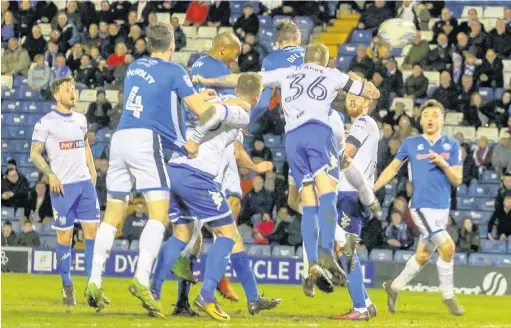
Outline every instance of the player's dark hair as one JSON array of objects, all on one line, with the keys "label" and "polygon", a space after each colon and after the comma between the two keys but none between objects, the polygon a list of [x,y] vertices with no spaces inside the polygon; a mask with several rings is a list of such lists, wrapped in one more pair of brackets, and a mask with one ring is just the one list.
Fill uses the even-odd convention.
[{"label": "player's dark hair", "polygon": [[438,101],[434,99],[430,99],[423,103],[421,107],[420,108],[421,115],[427,108],[434,107],[439,108],[442,114],[446,113],[445,112],[445,109],[443,105]]},{"label": "player's dark hair", "polygon": [[247,73],[243,73],[238,79],[237,83],[236,90],[243,94],[248,95],[254,95],[258,96],[262,92],[263,86],[262,79],[259,74],[252,72]]},{"label": "player's dark hair", "polygon": [[69,76],[67,77],[61,78],[56,80],[51,84],[50,89],[52,95],[55,95],[60,89],[63,84],[68,83],[72,83],[74,86],[75,82],[75,81],[73,77]]},{"label": "player's dark hair", "polygon": [[170,45],[174,42],[174,32],[172,27],[168,24],[161,22],[156,23],[156,24],[148,26],[146,30],[147,45],[150,52],[163,52],[169,50]]},{"label": "player's dark hair", "polygon": [[315,63],[319,65],[326,66],[328,62],[329,58],[329,51],[327,47],[325,45],[321,44],[315,44],[308,46],[305,53],[304,60],[305,63]]},{"label": "player's dark hair", "polygon": [[301,33],[299,27],[295,23],[290,20],[281,20],[275,24],[275,30],[277,34],[277,38],[276,41],[283,42],[292,42],[296,41],[301,38]]}]

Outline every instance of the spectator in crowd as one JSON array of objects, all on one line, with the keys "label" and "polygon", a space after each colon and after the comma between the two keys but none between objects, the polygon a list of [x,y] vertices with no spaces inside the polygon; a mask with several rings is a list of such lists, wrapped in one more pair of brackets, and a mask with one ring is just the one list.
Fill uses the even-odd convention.
[{"label": "spectator in crowd", "polygon": [[473,81],[473,77],[470,75],[463,75],[461,79],[461,89],[458,93],[457,100],[458,105],[457,110],[459,112],[463,112],[467,111],[470,106],[472,95],[473,94],[475,90]]},{"label": "spectator in crowd", "polygon": [[481,24],[478,20],[471,20],[471,31],[469,35],[469,44],[476,49],[475,53],[474,53],[476,57],[481,59],[485,56],[486,52],[490,47],[490,40],[488,36],[484,31]]},{"label": "spectator in crowd", "polygon": [[[495,210],[490,219],[488,223],[488,240],[507,240],[511,234],[511,193],[507,192],[503,199],[503,204],[502,208]],[[492,232],[495,225],[495,221],[497,221],[497,233],[495,238]]]},{"label": "spectator in crowd", "polygon": [[238,63],[240,72],[256,72],[261,70],[261,66],[260,62],[259,53],[252,49],[251,45],[245,42],[242,47],[242,51],[238,58]]},{"label": "spectator in crowd", "polygon": [[124,101],[124,93],[121,89],[118,93],[118,99],[117,103],[112,109],[107,112],[107,114],[110,118],[110,122],[109,127],[111,130],[115,130],[120,120],[120,117],[122,112]]},{"label": "spectator in crowd", "polygon": [[449,71],[451,71],[452,79],[454,84],[459,87],[460,86],[462,82],[463,70],[463,58],[459,55],[456,53],[454,53],[452,59],[453,62],[451,66],[453,68]]},{"label": "spectator in crowd", "polygon": [[84,49],[82,47],[80,43],[75,43],[72,47],[70,51],[68,51],[68,56],[67,54],[66,63],[73,73],[74,72],[80,67],[81,63],[81,59],[84,53]]},{"label": "spectator in crowd", "polygon": [[[474,27],[473,25],[474,21],[478,21],[479,23],[478,12],[473,8],[472,8],[468,10],[468,20],[464,22],[462,22],[459,26],[458,31],[462,32],[468,35],[469,34],[473,31]],[[484,31],[484,26],[481,26],[483,31]]]},{"label": "spectator in crowd", "polygon": [[254,10],[251,4],[247,3],[243,9],[243,15],[238,18],[233,26],[235,32],[238,37],[242,40],[244,40],[247,34],[257,35],[259,28],[259,21],[257,16],[254,12]]},{"label": "spectator in crowd", "polygon": [[206,20],[208,12],[209,7],[207,1],[201,1],[193,0],[190,4],[186,12],[185,21],[182,23],[186,26],[194,25],[198,27],[203,24]]},{"label": "spectator in crowd", "polygon": [[448,43],[448,38],[444,33],[440,33],[437,38],[437,47],[428,51],[428,53],[424,60],[422,65],[425,70],[430,71],[440,71],[450,69],[452,65],[452,59],[450,53],[450,49]]},{"label": "spectator in crowd", "polygon": [[100,55],[98,47],[92,47],[90,50],[89,56],[90,56],[91,63],[96,69],[100,60],[103,59]]},{"label": "spectator in crowd", "polygon": [[272,193],[264,190],[264,182],[262,176],[256,176],[253,180],[252,190],[246,194],[242,200],[241,209],[238,221],[238,225],[246,224],[253,226],[254,223],[260,222],[264,213],[271,213],[273,208],[274,201]]},{"label": "spectator in crowd", "polygon": [[252,151],[251,152],[251,156],[253,160],[258,162],[263,161],[271,161],[272,159],[272,153],[270,149],[265,146],[264,139],[257,137],[254,141],[254,147]]},{"label": "spectator in crowd", "polygon": [[143,25],[137,22],[137,12],[135,11],[130,11],[128,14],[127,18],[127,22],[125,22],[122,26],[122,28],[123,34],[128,35],[130,31],[132,26],[137,25],[142,29]]},{"label": "spectator in crowd", "polygon": [[15,246],[17,243],[17,238],[15,233],[12,228],[12,223],[8,220],[4,222],[2,231],[1,246]]},{"label": "spectator in crowd", "polygon": [[275,228],[275,224],[268,213],[264,213],[262,218],[262,222],[255,224],[254,229],[253,227],[252,233],[254,240],[256,244],[265,244],[265,245],[269,244],[269,241],[265,236],[271,235]]},{"label": "spectator in crowd", "polygon": [[50,23],[52,20],[56,15],[58,11],[58,9],[54,1],[37,1],[35,8],[35,18],[43,23]]},{"label": "spectator in crowd", "polygon": [[[499,58],[493,49],[489,49],[486,53],[485,59],[479,69],[479,75],[478,73],[479,81],[479,87],[498,88],[502,88],[504,85],[504,80],[503,71],[504,69],[502,59]],[[510,39],[510,45],[511,43],[511,37]]]},{"label": "spectator in crowd", "polygon": [[456,19],[452,15],[451,11],[447,8],[443,8],[441,12],[441,20],[433,25],[433,30],[434,34],[432,43],[436,42],[439,34],[443,33],[448,36],[448,42],[451,46],[456,43],[456,35],[458,28],[458,23]]},{"label": "spectator in crowd", "polygon": [[456,99],[458,94],[457,88],[452,84],[451,77],[448,71],[443,71],[440,76],[440,87],[436,88],[432,96],[433,99],[435,99],[444,105],[445,109],[449,110],[456,109],[457,105]]},{"label": "spectator in crowd", "polygon": [[72,75],[71,69],[66,65],[66,61],[64,55],[60,54],[56,57],[55,65],[52,67],[50,80],[50,84],[54,82],[55,80],[70,76]]},{"label": "spectator in crowd", "polygon": [[393,134],[393,127],[394,126],[389,123],[383,123],[382,136],[383,137],[379,140],[378,147],[378,154],[377,161],[378,173],[382,172],[385,167],[383,166],[384,162],[384,157],[385,157],[387,153],[389,148],[389,144]]},{"label": "spectator in crowd", "polygon": [[302,245],[301,223],[301,217],[299,217],[295,216],[291,218],[291,222],[287,229],[288,237],[287,244],[296,248]]},{"label": "spectator in crowd", "polygon": [[98,27],[99,27],[98,36],[100,38],[101,42],[102,45],[106,39],[107,39],[109,35],[108,28],[109,30],[109,25],[105,22],[104,21],[100,21]]},{"label": "spectator in crowd", "polygon": [[503,204],[505,195],[510,194],[511,196],[511,173],[507,172],[505,172],[501,179],[502,181],[502,186],[499,190],[495,200],[495,210],[499,211],[503,210],[504,205]]},{"label": "spectator in crowd", "polygon": [[145,31],[147,31],[147,27],[152,26],[156,24],[157,24],[158,20],[156,14],[156,12],[150,12],[148,16],[148,23]]},{"label": "spectator in crowd", "polygon": [[6,177],[3,180],[1,186],[1,195],[2,203],[1,201],[3,207],[11,207],[15,209],[20,208],[25,208],[28,195],[29,184],[25,176],[24,176],[15,169],[12,168],[7,171]]},{"label": "spectator in crowd", "polygon": [[75,73],[75,77],[76,85],[78,89],[93,89],[96,84],[95,79],[95,68],[92,64],[89,55],[84,54],[81,58],[79,67]]},{"label": "spectator in crowd", "polygon": [[448,220],[446,227],[446,231],[448,232],[452,239],[455,245],[457,245],[459,240],[459,229],[451,215],[449,215]]},{"label": "spectator in crowd", "polygon": [[475,163],[480,175],[481,175],[483,171],[491,167],[492,152],[493,152],[488,140],[485,136],[481,136],[477,141],[477,145],[475,147],[473,152],[473,156]]},{"label": "spectator in crowd", "polygon": [[66,7],[66,13],[69,21],[77,28],[78,32],[82,32],[84,31],[84,27],[81,13],[78,10],[78,8],[77,1],[72,0],[74,1],[68,1]]},{"label": "spectator in crowd", "polygon": [[427,77],[424,75],[422,67],[417,64],[413,66],[413,75],[409,76],[406,80],[405,85],[405,95],[416,98],[423,98],[427,96],[428,85],[429,81]]},{"label": "spectator in crowd", "polygon": [[31,191],[28,197],[27,205],[24,213],[25,219],[29,220],[32,222],[40,222],[44,224],[49,224],[53,219],[53,211],[51,201],[48,190],[47,185],[39,180]]},{"label": "spectator in crowd", "polygon": [[421,39],[421,32],[417,31],[414,38],[413,43],[409,50],[408,54],[407,54],[403,63],[403,69],[410,69],[416,64],[420,64],[426,57],[430,51],[428,42]]},{"label": "spectator in crowd", "polygon": [[46,50],[47,42],[42,35],[41,28],[38,24],[32,27],[31,34],[27,36],[23,44],[23,48],[27,50],[31,60],[34,60],[37,54],[43,54]]},{"label": "spectator in crowd", "polygon": [[118,26],[115,24],[110,24],[108,27],[108,36],[105,40],[101,45],[100,50],[101,55],[105,58],[108,58],[109,55],[117,51],[117,44],[125,41],[125,37],[121,34],[120,34]]},{"label": "spectator in crowd", "polygon": [[381,222],[373,215],[363,227],[361,231],[361,238],[362,242],[365,246],[369,253],[373,249],[382,247],[383,243],[383,231]]},{"label": "spectator in crowd", "polygon": [[511,38],[511,33],[506,30],[505,23],[503,19],[499,18],[496,23],[496,28],[489,33],[490,45],[493,50],[503,58],[509,57],[511,54],[511,42],[509,41]]},{"label": "spectator in crowd", "polygon": [[59,43],[58,42],[59,49],[62,53],[66,53],[72,46],[80,40],[80,35],[76,27],[69,21],[65,11],[60,11],[57,17],[57,30],[60,32]]},{"label": "spectator in crowd", "polygon": [[388,109],[390,106],[390,98],[391,90],[388,81],[384,80],[384,79],[381,72],[377,71],[375,71],[371,80],[373,83],[378,89],[380,93],[380,97],[377,101],[376,105],[376,109],[380,110],[381,109]]},{"label": "spectator in crowd", "polygon": [[28,53],[23,47],[19,46],[18,39],[14,38],[10,38],[8,42],[8,48],[4,52],[2,56],[1,63],[1,73],[4,75],[22,75],[26,76],[31,65],[30,58]]},{"label": "spectator in crowd", "polygon": [[17,163],[15,159],[9,159],[7,162],[7,166],[5,171],[2,175],[2,179],[6,179],[7,177],[7,173],[8,173],[10,169],[14,169],[14,170],[18,171],[17,167]]},{"label": "spectator in crowd", "polygon": [[463,166],[463,182],[467,187],[471,184],[473,180],[477,180],[478,176],[477,166],[476,166],[474,158],[469,145],[465,144],[462,144],[461,150]]},{"label": "spectator in crowd", "polygon": [[402,97],[404,89],[403,80],[403,75],[401,71],[397,67],[397,63],[393,60],[388,60],[384,63],[386,70],[386,75],[385,79],[386,79],[391,91],[391,98],[398,97]]},{"label": "spectator in crowd", "polygon": [[[149,56],[149,52],[148,52],[146,43],[145,39],[141,38],[135,43],[135,48],[132,54],[134,60],[138,59],[145,56]],[[125,64],[126,62],[126,57],[125,59]],[[129,59],[128,62],[130,62]]]},{"label": "spectator in crowd", "polygon": [[148,220],[148,215],[146,211],[146,205],[142,202],[138,202],[136,206],[135,212],[128,216],[125,221],[123,227],[123,237],[127,239],[131,242],[134,240],[139,240],[143,229],[145,225]]},{"label": "spectator in crowd", "polygon": [[93,126],[92,130],[96,130],[108,126],[109,122],[109,118],[107,112],[112,109],[110,102],[106,98],[106,93],[104,89],[97,89],[96,102],[90,103],[86,116],[87,118],[87,122]]},{"label": "spectator in crowd", "polygon": [[393,137],[397,139],[402,143],[406,138],[412,135],[413,126],[412,125],[410,117],[407,115],[401,115],[399,119],[399,120],[396,132],[395,132]]},{"label": "spectator in crowd", "polygon": [[122,90],[124,87],[124,78],[126,75],[128,68],[128,66],[132,63],[134,59],[132,55],[130,54],[126,54],[124,58],[124,63],[116,66],[113,71],[113,75],[114,79],[112,83],[112,88],[118,90]]},{"label": "spectator in crowd", "polygon": [[11,11],[7,11],[3,13],[2,18],[1,36],[2,44],[3,44],[7,43],[10,39],[15,38],[19,38],[20,36],[20,31],[19,26],[15,20],[15,17]]},{"label": "spectator in crowd", "polygon": [[41,91],[47,88],[50,80],[50,75],[51,71],[49,67],[44,60],[44,55],[38,54],[35,58],[35,62],[29,70],[28,75],[28,84],[31,89],[35,91]]},{"label": "spectator in crowd", "polygon": [[470,48],[470,46],[468,37],[465,33],[462,32],[458,33],[456,37],[457,43],[453,45],[452,52],[454,57],[454,53],[457,53],[459,56],[464,57],[465,52],[468,52],[474,50]]},{"label": "spectator in crowd", "polygon": [[129,52],[133,52],[135,48],[136,41],[142,38],[142,32],[141,28],[137,25],[132,25],[130,28],[127,40],[126,41],[126,45],[127,49]]},{"label": "spectator in crowd", "polygon": [[106,178],[108,166],[108,160],[101,158],[102,159],[97,158],[95,159],[96,175],[97,173],[96,191],[98,196],[98,200],[101,210],[104,210],[106,206],[106,200],[107,196],[106,187]]},{"label": "spectator in crowd", "polygon": [[366,78],[371,79],[375,69],[374,61],[367,55],[367,49],[365,45],[361,44],[357,46],[357,54],[352,60],[349,67],[349,70],[355,72],[359,72],[363,73]]},{"label": "spectator in crowd", "polygon": [[507,124],[509,117],[509,113],[511,110],[511,91],[507,90],[502,94],[502,95],[501,99],[495,101],[495,113],[497,116],[497,126],[500,128],[507,126]]},{"label": "spectator in crowd", "polygon": [[391,138],[389,142],[389,146],[383,158],[382,164],[381,168],[386,168],[394,158],[398,151],[401,144],[400,140],[396,138]]},{"label": "spectator in crowd", "polygon": [[511,172],[511,153],[510,134],[506,132],[506,133],[502,134],[499,142],[493,151],[492,156],[492,164],[496,171],[500,174],[507,172]]},{"label": "spectator in crowd", "polygon": [[112,14],[114,21],[118,24],[123,24],[127,19],[128,14],[131,10],[132,4],[130,1],[114,1],[111,6]]},{"label": "spectator in crowd", "polygon": [[492,114],[489,107],[483,102],[483,98],[479,92],[474,92],[471,97],[470,106],[464,110],[464,122],[471,126],[477,127],[485,126],[489,124],[493,118]]},{"label": "spectator in crowd", "polygon": [[115,49],[115,53],[111,54],[108,58],[107,60],[107,64],[110,69],[114,69],[117,65],[120,65],[125,63],[125,56],[127,52],[126,45],[122,42],[120,42],[116,44]]},{"label": "spectator in crowd", "polygon": [[180,19],[176,17],[172,17],[171,23],[174,29],[175,47],[175,51],[179,51],[183,48],[186,47],[187,41],[186,36],[180,24],[179,20]]},{"label": "spectator in crowd", "polygon": [[98,19],[105,22],[109,24],[114,22],[114,12],[110,5],[109,1],[102,1],[100,5],[100,9],[97,13]]},{"label": "spectator in crowd", "polygon": [[479,226],[474,224],[472,220],[468,217],[463,218],[463,225],[460,229],[459,234],[459,248],[464,251],[471,252],[478,252],[480,245],[480,237]]},{"label": "spectator in crowd", "polygon": [[271,234],[266,236],[271,244],[284,245],[288,245],[288,241],[289,235],[288,230],[291,223],[293,219],[290,216],[288,212],[287,207],[283,207],[278,210],[276,220],[275,227]]},{"label": "spectator in crowd", "polygon": [[405,221],[403,221],[401,212],[397,210],[393,210],[391,214],[391,223],[389,223],[385,230],[384,238],[388,248],[395,249],[401,249],[405,250],[413,246],[414,242],[414,238],[413,235]]},{"label": "spectator in crowd", "polygon": [[35,22],[35,12],[31,5],[31,2],[28,0],[22,0],[20,4],[20,9],[17,13],[17,21],[19,25],[20,29],[20,37],[25,37],[29,35],[31,28]]},{"label": "spectator in crowd", "polygon": [[511,31],[511,7],[506,7],[504,10],[504,21],[506,25],[506,28],[508,32]]},{"label": "spectator in crowd", "polygon": [[210,5],[206,21],[207,21],[207,26],[214,27],[229,26],[230,24],[229,20],[230,14],[230,6],[229,1],[212,1],[211,5]]},{"label": "spectator in crowd", "polygon": [[17,246],[32,247],[40,247],[41,245],[39,234],[35,231],[34,232],[32,222],[28,221],[25,221],[23,225],[23,229],[21,233],[19,235],[17,239]]},{"label": "spectator in crowd", "polygon": [[113,73],[108,67],[107,63],[106,65],[106,60],[102,59],[99,60],[96,73],[96,78],[95,78],[97,87],[98,86],[103,86],[107,83],[111,83],[114,80]]},{"label": "spectator in crowd", "polygon": [[93,47],[100,47],[102,40],[99,36],[99,28],[97,24],[91,24],[88,29],[88,33],[83,42],[83,45],[89,48],[89,49]]},{"label": "spectator in crowd", "polygon": [[45,61],[51,69],[52,68],[55,66],[57,57],[58,55],[58,46],[57,44],[53,42],[49,42],[48,44],[48,48],[45,53]]},{"label": "spectator in crowd", "polygon": [[378,28],[384,21],[393,17],[391,10],[387,7],[385,1],[380,0],[376,0],[373,6],[369,7],[363,11],[360,17],[357,27],[359,29],[365,30],[369,30],[376,34]]},{"label": "spectator in crowd", "polygon": [[401,101],[397,100],[395,103],[394,108],[389,110],[387,114],[383,119],[383,123],[386,123],[394,127],[398,125],[400,117],[403,115],[407,115],[405,113],[405,104]]},{"label": "spectator in crowd", "polygon": [[401,3],[401,5],[397,10],[396,18],[400,18],[407,21],[411,22],[415,25],[417,29],[419,29],[418,6],[414,0],[406,0]]}]

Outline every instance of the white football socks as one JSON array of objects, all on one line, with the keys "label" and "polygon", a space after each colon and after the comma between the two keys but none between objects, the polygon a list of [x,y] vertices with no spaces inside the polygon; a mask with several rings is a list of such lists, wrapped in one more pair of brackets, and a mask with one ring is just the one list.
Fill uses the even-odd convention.
[{"label": "white football socks", "polygon": [[444,261],[439,257],[436,263],[438,272],[440,285],[439,288],[442,295],[444,299],[451,299],[454,297],[453,276],[453,259],[449,262]]},{"label": "white football socks", "polygon": [[304,278],[307,277],[308,277],[309,265],[309,264],[306,251],[305,252],[305,247],[303,243],[302,242],[303,258],[303,274]]},{"label": "white football socks", "polygon": [[392,283],[391,288],[396,292],[398,292],[404,288],[417,274],[421,271],[422,267],[416,260],[416,255],[413,255],[408,261],[404,269],[399,275]]},{"label": "white football socks", "polygon": [[345,246],[347,241],[346,236],[346,231],[337,224],[335,225],[335,229],[334,240],[341,246],[339,247],[343,247]]},{"label": "white football socks", "polygon": [[159,220],[150,219],[146,224],[142,232],[139,243],[139,253],[137,266],[135,276],[141,285],[149,287],[149,282],[154,262],[160,250],[164,235],[165,227]]},{"label": "white football socks", "polygon": [[368,206],[374,203],[376,198],[372,189],[367,182],[360,171],[357,166],[352,163],[345,169],[343,169],[343,173],[344,173],[348,181],[358,192],[359,198],[361,202],[364,206]]},{"label": "white football socks", "polygon": [[93,260],[90,279],[89,278],[89,283],[95,283],[100,289],[102,285],[102,273],[110,252],[112,248],[115,237],[117,230],[115,227],[105,222],[102,222],[99,227],[96,236],[94,247]]}]

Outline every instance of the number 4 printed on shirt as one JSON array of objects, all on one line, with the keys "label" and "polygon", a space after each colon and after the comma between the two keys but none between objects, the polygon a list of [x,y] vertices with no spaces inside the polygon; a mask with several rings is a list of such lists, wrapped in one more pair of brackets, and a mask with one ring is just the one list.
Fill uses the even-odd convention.
[{"label": "number 4 printed on shirt", "polygon": [[128,110],[133,111],[133,116],[137,118],[140,118],[140,113],[143,111],[142,98],[141,96],[137,95],[139,88],[138,86],[133,86],[128,96],[128,100],[127,100],[125,109]]}]

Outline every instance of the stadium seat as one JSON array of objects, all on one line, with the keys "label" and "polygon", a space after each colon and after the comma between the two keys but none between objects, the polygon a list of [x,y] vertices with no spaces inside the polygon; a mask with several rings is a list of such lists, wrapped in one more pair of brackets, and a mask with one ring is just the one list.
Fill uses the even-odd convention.
[{"label": "stadium seat", "polygon": [[25,175],[30,185],[34,185],[38,180],[39,182],[39,173],[38,169],[34,168],[30,169],[28,169],[28,170],[25,174]]},{"label": "stadium seat", "polygon": [[11,220],[9,221],[15,220],[15,213],[13,208],[5,207],[1,207],[1,219],[5,221],[6,220]]},{"label": "stadium seat", "polygon": [[274,246],[272,250],[272,254],[271,255],[275,257],[285,257],[287,258],[296,256],[295,255],[295,251],[293,246]]},{"label": "stadium seat", "polygon": [[230,25],[234,25],[238,18],[241,14],[239,13],[232,13],[232,11],[229,19],[229,21]]},{"label": "stadium seat", "polygon": [[487,266],[491,266],[492,264],[492,256],[491,254],[477,253],[472,253],[471,255],[470,253],[468,260],[468,264],[472,265]]},{"label": "stadium seat", "polygon": [[37,24],[40,26],[42,35],[45,36],[50,36],[51,30],[51,24],[49,23],[39,23],[41,24]]},{"label": "stadium seat", "polygon": [[112,133],[112,131],[108,128],[103,128],[96,131],[96,141],[99,142],[107,142],[110,140]]},{"label": "stadium seat", "polygon": [[280,147],[278,148],[273,148],[272,150],[273,156],[273,160],[279,162],[284,162],[286,159],[285,148]]},{"label": "stadium seat", "polygon": [[500,185],[494,184],[490,184],[492,185],[487,185],[488,191],[488,195],[491,197],[496,197],[498,193],[499,188],[500,190]]},{"label": "stadium seat", "polygon": [[6,112],[13,113],[14,113],[19,110],[20,106],[20,102],[19,101],[5,100],[2,99],[2,113],[8,113]]},{"label": "stadium seat", "polygon": [[395,195],[395,194],[397,190],[397,183],[396,183],[393,181],[392,181],[388,183],[384,186],[385,189],[385,193],[388,194]]},{"label": "stadium seat", "polygon": [[437,87],[440,85],[440,73],[436,71],[424,71],[424,74],[426,78],[428,78],[430,86],[431,85],[433,85]]},{"label": "stadium seat", "polygon": [[428,42],[432,41],[433,37],[433,32],[431,31],[421,31],[421,40],[424,40]]},{"label": "stadium seat", "polygon": [[439,253],[437,252],[433,252],[431,256],[428,262],[428,263],[432,264],[436,263],[439,257]]},{"label": "stadium seat", "polygon": [[357,254],[359,258],[360,261],[368,261],[368,252],[366,248],[362,248],[364,249],[357,249]]},{"label": "stadium seat", "polygon": [[129,241],[127,240],[114,240],[113,250],[128,250],[129,248]]},{"label": "stadium seat", "polygon": [[274,31],[271,29],[261,29],[259,33],[259,37],[262,39],[269,40],[273,40],[273,39],[275,35]]},{"label": "stadium seat", "polygon": [[[186,14],[184,13],[174,13],[172,16],[173,19],[174,17],[178,18],[179,22],[182,24],[184,21],[186,17]],[[184,27],[183,25],[182,27]]]},{"label": "stadium seat", "polygon": [[[507,59],[509,60],[503,60],[503,68],[505,72],[511,72],[511,59]],[[504,81],[505,86],[506,84],[509,81]]]},{"label": "stadium seat", "polygon": [[41,245],[45,248],[52,249],[56,249],[57,245],[57,240],[56,236],[44,236],[46,237],[41,237]]},{"label": "stadium seat", "polygon": [[489,32],[490,31],[494,29],[495,29],[496,25],[496,19],[494,18],[486,18],[480,20],[481,24],[483,24],[485,28],[485,30]]},{"label": "stadium seat", "polygon": [[43,230],[43,226],[42,223],[38,222],[32,224],[33,230],[34,230],[40,234]]},{"label": "stadium seat", "polygon": [[212,47],[213,39],[201,39],[199,40],[203,42],[202,43],[201,52],[208,52]]},{"label": "stadium seat", "polygon": [[494,100],[501,100],[502,97],[505,90],[504,88],[496,88],[494,91]]},{"label": "stadium seat", "polygon": [[463,113],[453,112],[448,112],[446,115],[445,124],[452,125],[459,125],[463,120]]},{"label": "stadium seat", "polygon": [[248,254],[252,256],[271,256],[271,247],[267,245],[250,245],[249,249],[248,250]]},{"label": "stadium seat", "polygon": [[194,52],[201,52],[203,47],[204,40],[189,39],[188,38],[186,47],[181,50],[181,51]]},{"label": "stadium seat", "polygon": [[499,141],[499,131],[497,128],[485,127],[481,127],[477,129],[476,135],[476,139],[481,138],[479,137],[483,136],[487,137],[490,141],[491,142],[495,142]]},{"label": "stadium seat", "polygon": [[234,31],[235,30],[231,27],[227,26],[222,26],[224,27],[220,27],[218,31],[219,35],[221,33],[233,33]]},{"label": "stadium seat", "polygon": [[392,51],[391,49],[392,56],[397,57],[401,56],[402,52],[402,48],[392,48]]},{"label": "stadium seat", "polygon": [[392,250],[386,249],[373,249],[370,254],[370,260],[375,261],[392,261],[393,257],[393,255]]},{"label": "stadium seat", "polygon": [[231,1],[230,4],[231,13],[240,13],[240,15],[243,11],[244,2],[242,1]]},{"label": "stadium seat", "polygon": [[258,17],[259,23],[259,27],[261,28],[272,29],[273,27],[273,21],[271,17],[272,16],[259,15]]},{"label": "stadium seat", "polygon": [[459,210],[471,210],[476,209],[475,207],[476,203],[474,198],[472,197],[457,197],[457,206]]},{"label": "stadium seat", "polygon": [[401,250],[397,250],[394,255],[394,261],[397,262],[401,263],[406,262],[414,255],[414,252],[412,251]]},{"label": "stadium seat", "polygon": [[342,71],[348,71],[350,65],[352,60],[355,57],[351,56],[339,56],[337,59],[337,68]]},{"label": "stadium seat", "polygon": [[200,26],[197,32],[197,38],[205,38],[212,39],[217,36],[218,31],[216,27]]},{"label": "stadium seat", "polygon": [[117,103],[118,101],[118,97],[119,91],[117,90],[106,90],[106,91],[105,95],[107,100],[112,103]]},{"label": "stadium seat", "polygon": [[87,113],[90,102],[77,102],[75,108],[76,111],[80,113],[85,114]]},{"label": "stadium seat", "polygon": [[460,196],[464,196],[468,194],[468,187],[464,184],[463,184],[457,187],[457,195]]},{"label": "stadium seat", "polygon": [[85,89],[80,92],[79,99],[80,101],[91,102],[95,102],[96,100],[96,90],[89,89]]},{"label": "stadium seat", "polygon": [[502,267],[511,267],[511,254],[499,254],[497,255],[493,255],[493,265],[499,266]]},{"label": "stadium seat", "polygon": [[17,99],[16,90],[12,89],[10,89],[2,88],[2,97],[1,95],[2,100],[15,100]]},{"label": "stadium seat", "polygon": [[296,16],[293,20],[293,21],[300,29],[301,30],[306,30],[310,31],[314,28],[314,24],[311,18],[306,16]]},{"label": "stadium seat", "polygon": [[492,240],[482,239],[481,242],[481,250],[482,252],[493,253],[505,253],[506,251],[506,242],[504,241],[496,240]]},{"label": "stadium seat", "polygon": [[[483,17],[486,18],[502,18],[503,16],[504,11],[504,7],[498,6],[486,6],[484,10]],[[489,32],[491,30],[487,29],[485,29]]]},{"label": "stadium seat", "polygon": [[[299,258],[299,259],[303,259],[303,247],[301,246],[299,246],[296,251],[295,256]],[[358,250],[357,253],[359,254],[361,253],[358,253]]]},{"label": "stadium seat", "polygon": [[190,39],[195,39],[197,34],[197,28],[194,26],[182,26],[183,32],[186,36],[188,40],[187,41]]},{"label": "stadium seat", "polygon": [[291,18],[290,16],[282,15],[277,15],[273,17],[273,25],[274,25],[278,22],[284,20],[290,20]]},{"label": "stadium seat", "polygon": [[25,125],[33,126],[40,120],[41,116],[42,115],[36,114],[29,114],[25,115]]},{"label": "stadium seat", "polygon": [[486,170],[488,171],[484,171],[481,177],[480,181],[483,183],[500,184],[501,180],[501,179],[498,173],[494,171]]},{"label": "stadium seat", "polygon": [[493,100],[494,98],[494,92],[492,88],[487,88],[481,87],[480,89],[479,87],[479,92],[483,98],[485,102],[488,102]]},{"label": "stadium seat", "polygon": [[270,148],[272,147],[279,146],[277,147],[281,146],[281,138],[282,137],[271,134],[267,134],[263,136],[264,140],[265,146]]},{"label": "stadium seat", "polygon": [[171,17],[170,13],[160,12],[161,13],[156,13],[157,21],[159,22],[163,22],[170,25]]},{"label": "stadium seat", "polygon": [[138,240],[134,240],[130,242],[129,250],[134,251],[138,251],[139,249],[139,242]]},{"label": "stadium seat", "polygon": [[487,186],[475,184],[476,183],[472,183],[469,188],[468,190],[468,194],[471,196],[477,196],[484,197],[487,193]]},{"label": "stadium seat", "polygon": [[510,72],[506,72],[505,70],[504,75],[504,85],[509,85],[509,81],[511,81],[511,70]]},{"label": "stadium seat", "polygon": [[410,98],[398,97],[397,97],[393,99],[390,110],[395,110],[397,102],[398,103],[403,103],[405,108],[405,112],[410,115],[412,115],[412,113],[414,105],[414,100]]},{"label": "stadium seat", "polygon": [[470,9],[475,9],[477,12],[479,18],[482,18],[483,16],[483,7],[479,6],[465,6],[463,9],[461,16],[461,18],[468,18],[468,13]]},{"label": "stadium seat", "polygon": [[495,208],[495,199],[493,198],[480,198],[476,200],[476,209],[484,211],[493,211]]},{"label": "stadium seat", "polygon": [[371,31],[367,30],[357,30],[353,31],[351,42],[357,43],[370,44],[372,40],[372,36],[373,38]]},{"label": "stadium seat", "polygon": [[41,99],[39,91],[32,90],[30,87],[23,85],[18,88],[19,92],[18,99],[25,100],[39,100]]},{"label": "stadium seat", "polygon": [[454,264],[459,265],[466,265],[468,260],[468,257],[466,253],[455,253],[453,258]]},{"label": "stadium seat", "polygon": [[487,225],[481,225],[479,226],[480,238],[487,238],[488,233],[488,229]]},{"label": "stadium seat", "polygon": [[356,56],[357,54],[357,45],[352,43],[350,43],[346,44],[340,45],[339,50],[339,55],[346,56]]}]

